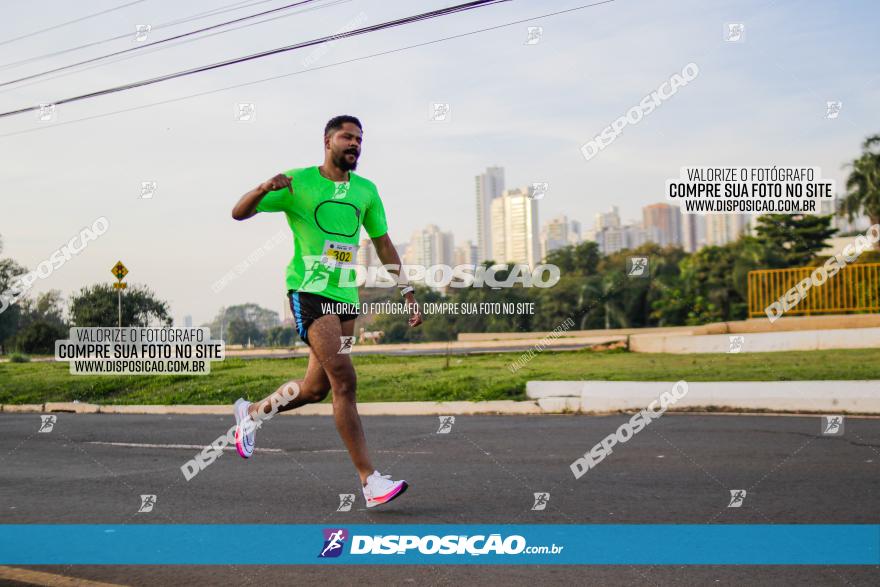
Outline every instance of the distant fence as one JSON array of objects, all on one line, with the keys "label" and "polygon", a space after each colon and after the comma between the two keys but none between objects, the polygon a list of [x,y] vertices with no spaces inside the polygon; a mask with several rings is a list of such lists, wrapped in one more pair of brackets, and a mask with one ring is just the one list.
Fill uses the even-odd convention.
[{"label": "distant fence", "polygon": [[[784,313],[791,315],[829,314],[853,312],[880,312],[880,263],[849,264],[820,286],[812,286],[804,299]],[[748,289],[749,317],[766,316],[765,309],[804,279],[808,279],[816,267],[799,267],[795,268],[750,271],[748,275]]]}]

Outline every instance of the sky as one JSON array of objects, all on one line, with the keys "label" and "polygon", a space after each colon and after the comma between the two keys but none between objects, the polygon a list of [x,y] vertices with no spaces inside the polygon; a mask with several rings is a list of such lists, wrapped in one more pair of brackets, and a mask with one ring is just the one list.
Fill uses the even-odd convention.
[{"label": "sky", "polygon": [[[356,114],[364,123],[364,145],[357,172],[375,182],[384,201],[392,240],[402,242],[429,223],[453,232],[457,243],[476,238],[474,176],[489,166],[504,166],[508,188],[548,181],[550,190],[538,204],[541,223],[562,213],[590,228],[595,214],[617,205],[624,220],[640,220],[643,205],[663,201],[664,182],[685,166],[817,166],[842,187],[846,163],[856,157],[866,136],[880,132],[880,70],[876,65],[879,4],[872,1],[616,1],[552,17],[535,18],[589,2],[516,0],[501,4],[270,57],[58,107],[55,120],[40,122],[33,113],[0,119],[0,233],[5,255],[32,269],[101,216],[110,229],[30,290],[34,294],[56,288],[66,296],[87,285],[114,280],[109,269],[120,259],[130,270],[127,282],[147,285],[169,304],[176,324],[191,314],[195,325],[210,321],[221,307],[250,302],[281,312],[285,303],[284,270],[292,252],[292,239],[281,214],[262,214],[243,223],[230,219],[231,208],[241,195],[280,171],[322,163],[322,128],[330,116]],[[0,112],[35,105],[337,33],[345,27],[367,26],[456,3],[326,0],[281,13],[282,18],[192,41],[134,52],[136,56],[0,87]],[[30,33],[128,3],[123,1],[8,3],[0,27],[0,83],[134,46],[135,25],[152,24],[149,41],[286,4],[276,0],[172,27],[157,26],[233,2],[148,0],[39,34]],[[587,162],[579,148],[691,61],[699,66],[699,76]],[[127,33],[127,38],[14,66],[9,64]],[[212,286],[263,246],[266,253],[218,291]],[[429,120],[432,103],[449,103],[452,113],[444,123]],[[724,41],[726,23],[743,23],[743,42]],[[234,112],[241,102],[255,105],[254,121],[237,122]],[[843,102],[839,118],[825,119],[826,101]],[[526,44],[528,26],[543,27],[539,43]],[[524,22],[440,42],[431,41],[518,21]],[[141,198],[141,184],[156,181],[153,198]]]}]

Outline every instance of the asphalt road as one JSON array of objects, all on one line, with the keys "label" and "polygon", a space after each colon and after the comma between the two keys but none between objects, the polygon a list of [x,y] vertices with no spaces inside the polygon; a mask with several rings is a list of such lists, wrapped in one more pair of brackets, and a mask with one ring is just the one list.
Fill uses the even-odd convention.
[{"label": "asphalt road", "polygon": [[[229,427],[232,419],[214,416],[145,416],[59,414],[52,432],[38,433],[40,415],[3,413],[0,417],[0,504],[3,523],[258,523],[314,524],[417,523],[677,523],[877,523],[880,498],[880,419],[846,418],[843,437],[821,436],[818,417],[667,414],[647,427],[582,478],[575,480],[568,465],[622,423],[627,416],[457,416],[450,433],[437,435],[438,417],[364,417],[375,466],[411,482],[410,491],[384,509],[366,511],[349,461],[329,417],[280,416],[258,431],[256,457],[246,462],[230,451],[187,483],[179,467]],[[319,582],[325,584],[487,584],[740,585],[876,585],[878,567],[682,566],[407,567],[226,566],[66,566],[28,567],[34,570],[126,585],[287,585]],[[350,512],[336,512],[340,493],[357,493],[357,503]],[[152,513],[137,513],[141,494],[155,494],[158,500]],[[533,492],[551,493],[546,511],[532,511]],[[748,490],[741,508],[728,508],[731,488]]]}]

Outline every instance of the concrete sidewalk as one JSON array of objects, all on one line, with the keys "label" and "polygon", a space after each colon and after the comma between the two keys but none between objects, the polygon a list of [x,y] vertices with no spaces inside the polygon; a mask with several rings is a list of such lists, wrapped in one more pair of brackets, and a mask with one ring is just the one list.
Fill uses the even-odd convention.
[{"label": "concrete sidewalk", "polygon": [[[705,409],[731,411],[808,412],[871,414],[880,414],[880,380],[830,380],[826,381],[755,381],[687,382],[687,393],[675,403],[672,409],[683,410]],[[535,400],[545,412],[565,411],[602,413],[642,409],[665,392],[670,392],[676,382],[590,381],[528,381],[527,396]]]}]

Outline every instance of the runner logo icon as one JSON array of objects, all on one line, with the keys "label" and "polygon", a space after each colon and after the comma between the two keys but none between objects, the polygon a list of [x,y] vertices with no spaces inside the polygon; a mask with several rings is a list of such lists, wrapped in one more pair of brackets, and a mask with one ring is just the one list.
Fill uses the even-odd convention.
[{"label": "runner logo icon", "polygon": [[843,435],[844,427],[844,417],[842,416],[826,415],[821,417],[822,424],[821,431],[823,435],[836,436]]},{"label": "runner logo icon", "polygon": [[57,420],[57,416],[53,415],[41,415],[41,422],[40,427],[38,430],[39,433],[48,433],[52,431]]},{"label": "runner logo icon", "polygon": [[351,510],[354,503],[354,494],[339,494],[340,502],[336,512],[347,512]]},{"label": "runner logo icon", "polygon": [[531,509],[534,511],[540,511],[545,510],[551,494],[544,492],[534,492],[534,503]]},{"label": "runner logo icon", "polygon": [[648,277],[650,273],[647,273],[648,265],[648,257],[629,257],[628,260],[630,267],[627,273],[629,277]]},{"label": "runner logo icon", "polygon": [[138,513],[147,513],[151,512],[156,504],[156,495],[140,495],[142,502],[138,510]]},{"label": "runner logo icon", "polygon": [[345,198],[349,190],[350,183],[346,182],[336,182],[335,192],[332,199],[336,200]]},{"label": "runner logo icon", "polygon": [[439,434],[447,434],[451,432],[455,420],[455,416],[439,416],[440,422],[440,426],[436,433]]},{"label": "runner logo icon", "polygon": [[339,557],[343,551],[345,541],[348,537],[348,532],[344,529],[325,528],[323,531],[324,539],[323,548],[319,555],[319,558],[328,558]]},{"label": "runner logo icon", "polygon": [[318,293],[322,292],[327,288],[332,270],[335,269],[335,261],[328,259],[323,259],[319,256],[304,256],[305,270],[301,290],[310,293]]},{"label": "runner logo icon", "polygon": [[730,490],[730,501],[727,507],[730,508],[738,508],[742,506],[747,493],[746,490],[739,489]]}]

